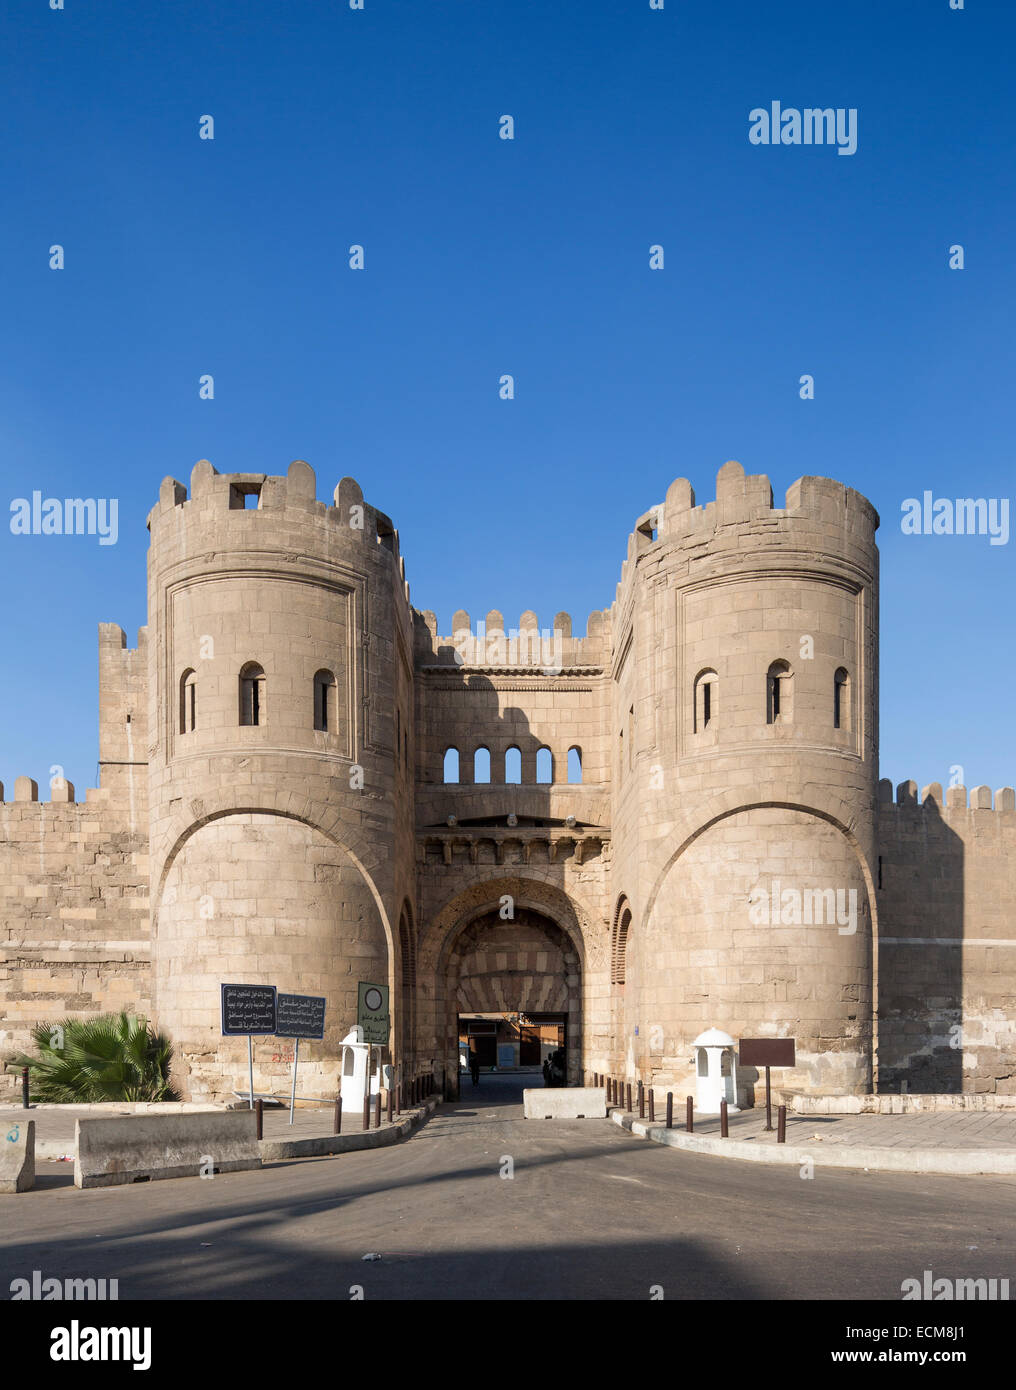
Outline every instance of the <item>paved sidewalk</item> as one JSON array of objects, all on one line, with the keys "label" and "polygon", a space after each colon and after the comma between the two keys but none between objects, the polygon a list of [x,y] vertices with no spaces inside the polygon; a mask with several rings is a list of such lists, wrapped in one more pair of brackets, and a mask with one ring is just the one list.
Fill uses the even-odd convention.
[{"label": "paved sidewalk", "polygon": [[[834,1116],[787,1116],[786,1142],[789,1146],[810,1143],[952,1150],[965,1149],[985,1149],[1016,1150],[1016,1113],[948,1112],[890,1115],[869,1114]],[[773,1107],[773,1132],[765,1133],[765,1106],[729,1115],[729,1131],[731,1139],[762,1144],[776,1144],[777,1110]],[[695,1116],[695,1134],[720,1137],[719,1116]],[[684,1132],[685,1113],[675,1105],[674,1128]],[[661,1124],[663,1119],[658,1107],[655,1124]]]},{"label": "paved sidewalk", "polygon": [[787,1114],[786,1144],[777,1144],[775,1106],[773,1110],[773,1132],[765,1132],[765,1107],[729,1115],[729,1138],[721,1139],[719,1116],[695,1116],[693,1133],[686,1133],[684,1107],[675,1107],[674,1128],[667,1130],[659,1107],[654,1123],[612,1107],[610,1119],[638,1136],[673,1147],[733,1158],[775,1163],[801,1163],[806,1159],[839,1167],[858,1167],[870,1170],[954,1173],[1016,1173],[1016,1114],[955,1111],[886,1115],[879,1114],[800,1116]]}]

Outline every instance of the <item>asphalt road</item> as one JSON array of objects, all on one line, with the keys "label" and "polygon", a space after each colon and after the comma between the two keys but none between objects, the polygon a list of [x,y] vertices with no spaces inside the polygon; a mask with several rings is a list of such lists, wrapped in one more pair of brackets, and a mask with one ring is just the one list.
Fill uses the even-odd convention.
[{"label": "asphalt road", "polygon": [[523,1121],[508,1078],[489,1079],[474,1094],[466,1081],[461,1103],[444,1106],[409,1140],[391,1148],[274,1165],[265,1171],[78,1192],[60,1174],[30,1193],[1,1199],[0,1297],[17,1276],[118,1278],[120,1299],[347,1299],[361,1286],[365,1299],[650,1299],[654,1286],[667,1299],[900,1299],[902,1281],[931,1269],[936,1277],[1009,1278],[1016,1292],[1016,1179],[873,1174],[817,1169],[809,1181],[797,1171],[688,1154],[640,1141],[606,1121]]}]

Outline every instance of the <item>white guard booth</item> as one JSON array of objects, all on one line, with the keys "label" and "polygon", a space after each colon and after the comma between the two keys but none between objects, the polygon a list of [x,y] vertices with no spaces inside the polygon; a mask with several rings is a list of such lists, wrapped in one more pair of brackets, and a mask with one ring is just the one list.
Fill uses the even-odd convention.
[{"label": "white guard booth", "polygon": [[701,1114],[719,1114],[721,1100],[727,1100],[728,1113],[738,1112],[736,1082],[735,1041],[730,1035],[716,1028],[711,1028],[698,1036],[694,1041],[696,1068],[696,1111]]},{"label": "white guard booth", "polygon": [[340,1090],[344,1111],[359,1113],[368,1094],[367,1087],[368,1073],[370,1081],[369,1096],[376,1096],[381,1089],[388,1089],[393,1083],[394,1068],[389,1064],[380,1064],[381,1048],[364,1043],[362,1027],[356,1024],[343,1040]]},{"label": "white guard booth", "polygon": [[356,1113],[362,1109],[365,1099],[370,1057],[370,1046],[364,1043],[362,1027],[356,1024],[342,1041],[342,1056],[340,1092],[344,1111]]}]

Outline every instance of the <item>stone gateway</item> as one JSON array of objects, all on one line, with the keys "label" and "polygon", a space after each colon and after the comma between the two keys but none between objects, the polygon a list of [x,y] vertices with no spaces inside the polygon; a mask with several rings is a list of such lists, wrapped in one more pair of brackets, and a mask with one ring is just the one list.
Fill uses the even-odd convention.
[{"label": "stone gateway", "polygon": [[[334,1097],[361,981],[389,986],[389,1059],[458,1092],[462,1015],[532,1020],[553,1040],[572,1086],[598,1071],[684,1092],[695,1089],[694,1038],[712,1027],[736,1037],[796,1037],[796,1065],[779,1078],[789,1088],[844,1095],[888,1090],[1016,1093],[1016,803],[1012,789],[892,786],[878,780],[878,515],[858,492],[822,477],[800,478],[775,508],[769,480],[725,463],[713,501],[699,506],[685,478],[633,527],[614,600],[574,633],[571,617],[456,613],[449,633],[411,603],[396,528],[347,477],[322,504],[311,467],[297,460],[284,476],[221,474],[202,460],[185,486],[167,477],[149,518],[148,621],[133,650],[116,624],[99,626],[100,787],[81,800],[60,776],[40,803],[37,782],[22,776],[0,808],[4,905],[2,1051],[28,1049],[33,1024],[123,1008],[144,1013],[175,1043],[175,1082],[188,1100],[226,1099],[246,1087],[246,1040],[220,1036],[220,984],[262,984],[326,999],[325,1036],[301,1050],[301,1094]],[[256,1090],[286,1090],[284,1048],[257,1047]],[[477,1028],[472,1042],[500,1060],[505,1039]],[[737,1068],[739,1104],[751,1103],[757,1072]]]}]

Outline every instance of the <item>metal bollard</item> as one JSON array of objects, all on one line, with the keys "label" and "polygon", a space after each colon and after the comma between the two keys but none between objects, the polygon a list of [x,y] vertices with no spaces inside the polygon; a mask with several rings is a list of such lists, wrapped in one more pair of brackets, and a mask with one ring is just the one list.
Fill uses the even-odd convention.
[{"label": "metal bollard", "polygon": [[370,1126],[370,1098],[368,1093],[364,1098],[362,1122],[362,1127],[365,1132]]},{"label": "metal bollard", "polygon": [[338,1136],[341,1132],[342,1112],[342,1100],[340,1095],[335,1099],[334,1114],[334,1120],[333,1133]]},{"label": "metal bollard", "polygon": [[645,1119],[645,1100],[644,1087],[641,1079],[638,1083],[638,1106],[640,1119]]},{"label": "metal bollard", "polygon": [[631,1084],[626,1082],[625,1091],[625,1097],[626,1103],[625,1107],[626,1113],[632,1113],[632,1099]]},{"label": "metal bollard", "polygon": [[374,1114],[374,1125],[376,1129],[381,1126],[381,1112],[382,1106],[380,1088],[375,1097]]},{"label": "metal bollard", "polygon": [[779,1105],[778,1111],[777,1143],[786,1143],[786,1105]]},{"label": "metal bollard", "polygon": [[259,1098],[255,1101],[256,1124],[256,1136],[259,1141],[263,1139],[263,1100]]},{"label": "metal bollard", "polygon": [[668,1129],[673,1128],[673,1094],[668,1092],[666,1098],[666,1112],[665,1127]]},{"label": "metal bollard", "polygon": [[649,1114],[650,1123],[655,1122],[655,1097],[654,1090],[651,1086],[648,1092]]},{"label": "metal bollard", "polygon": [[691,1134],[694,1130],[694,1101],[692,1096],[686,1097],[686,1131]]},{"label": "metal bollard", "polygon": [[22,1102],[24,1110],[30,1108],[29,1097],[29,1069],[27,1066],[22,1068]]},{"label": "metal bollard", "polygon": [[401,1081],[395,1085],[395,1110],[397,1115],[401,1113],[401,1090],[402,1092]]},{"label": "metal bollard", "polygon": [[729,1138],[728,1125],[728,1107],[726,1099],[720,1100],[720,1133],[722,1138]]},{"label": "metal bollard", "polygon": [[394,1115],[394,1091],[390,1087],[387,1092],[387,1122],[392,1124]]}]

